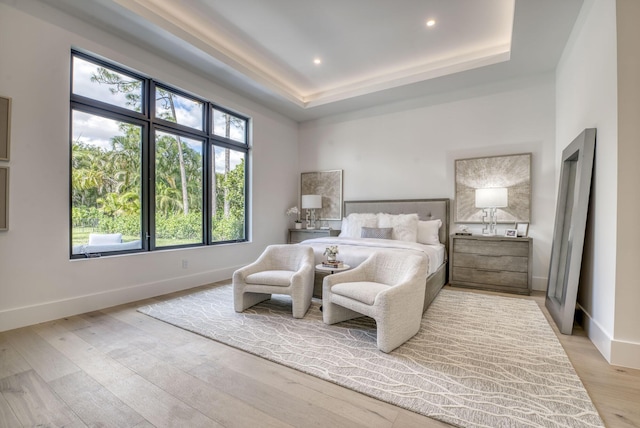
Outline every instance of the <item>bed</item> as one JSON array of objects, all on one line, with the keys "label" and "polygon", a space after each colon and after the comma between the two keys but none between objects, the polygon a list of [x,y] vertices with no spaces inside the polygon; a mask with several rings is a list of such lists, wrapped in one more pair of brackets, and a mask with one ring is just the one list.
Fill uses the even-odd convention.
[{"label": "bed", "polygon": [[[423,310],[426,310],[447,280],[447,264],[449,225],[449,199],[437,199],[388,200],[372,201],[345,201],[341,234],[337,237],[316,238],[303,241],[299,245],[310,245],[314,250],[316,264],[322,263],[326,258],[323,253],[328,246],[337,245],[339,250],[338,259],[352,267],[359,265],[371,254],[376,251],[388,251],[416,253],[423,256],[429,272],[425,286],[426,288]],[[321,298],[322,282],[326,273],[316,272],[314,288],[314,295]],[[435,223],[439,223],[439,227],[433,228]]]}]

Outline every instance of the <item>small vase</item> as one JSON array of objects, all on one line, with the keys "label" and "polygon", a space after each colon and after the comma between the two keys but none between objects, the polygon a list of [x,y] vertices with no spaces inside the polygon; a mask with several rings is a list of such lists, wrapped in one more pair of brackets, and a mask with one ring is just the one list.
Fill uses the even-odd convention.
[{"label": "small vase", "polygon": [[328,255],[327,256],[327,260],[330,262],[335,262],[336,260],[336,255],[330,254]]},{"label": "small vase", "polygon": [[302,223],[300,223],[296,222],[295,224],[294,222],[295,228],[296,229],[301,229],[302,227]]}]

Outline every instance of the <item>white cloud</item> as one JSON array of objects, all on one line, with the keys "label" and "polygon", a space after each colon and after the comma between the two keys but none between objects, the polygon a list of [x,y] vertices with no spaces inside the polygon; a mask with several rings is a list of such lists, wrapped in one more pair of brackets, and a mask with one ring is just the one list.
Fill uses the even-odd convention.
[{"label": "white cloud", "polygon": [[107,150],[110,146],[112,137],[119,136],[124,135],[118,127],[121,122],[95,115],[73,110],[72,138],[73,142],[79,140],[86,144],[97,146]]}]

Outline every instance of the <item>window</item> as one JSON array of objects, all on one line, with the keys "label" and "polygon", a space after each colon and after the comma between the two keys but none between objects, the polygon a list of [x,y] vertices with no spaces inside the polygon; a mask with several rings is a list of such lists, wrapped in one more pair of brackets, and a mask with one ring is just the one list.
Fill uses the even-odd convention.
[{"label": "window", "polygon": [[247,191],[248,119],[214,104],[110,63],[73,51],[72,55],[70,180],[71,228],[71,258],[242,241],[247,239]]}]

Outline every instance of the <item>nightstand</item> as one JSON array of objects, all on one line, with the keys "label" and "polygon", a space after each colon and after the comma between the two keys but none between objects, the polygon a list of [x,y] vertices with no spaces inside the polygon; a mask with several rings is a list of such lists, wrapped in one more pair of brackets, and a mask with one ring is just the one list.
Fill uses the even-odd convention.
[{"label": "nightstand", "polygon": [[450,285],[455,286],[521,294],[531,294],[532,238],[515,238],[500,236],[466,235],[450,235],[449,281]]},{"label": "nightstand", "polygon": [[315,238],[337,236],[340,234],[340,230],[330,229],[289,229],[288,243],[293,244],[301,242],[305,240]]}]

